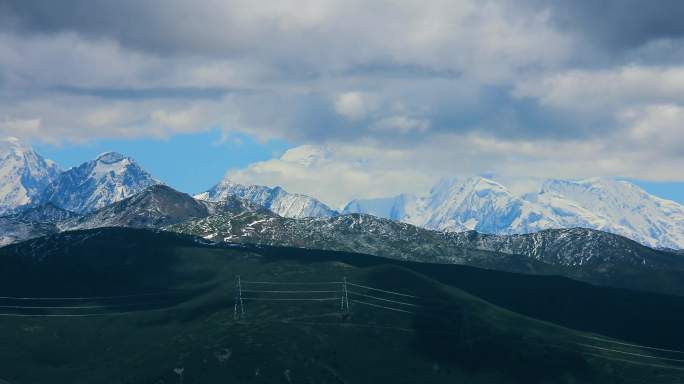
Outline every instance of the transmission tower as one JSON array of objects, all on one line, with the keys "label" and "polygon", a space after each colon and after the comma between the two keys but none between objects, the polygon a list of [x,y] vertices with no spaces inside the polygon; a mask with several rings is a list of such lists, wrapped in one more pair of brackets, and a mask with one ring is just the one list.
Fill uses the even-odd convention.
[{"label": "transmission tower", "polygon": [[347,287],[347,280],[345,276],[343,279],[342,288],[343,288],[341,300],[341,305],[340,310],[341,314],[348,314],[349,312],[349,303]]},{"label": "transmission tower", "polygon": [[245,314],[244,304],[242,295],[241,282],[240,275],[236,275],[236,284],[235,289],[236,293],[234,307],[234,320],[240,320],[244,318]]}]

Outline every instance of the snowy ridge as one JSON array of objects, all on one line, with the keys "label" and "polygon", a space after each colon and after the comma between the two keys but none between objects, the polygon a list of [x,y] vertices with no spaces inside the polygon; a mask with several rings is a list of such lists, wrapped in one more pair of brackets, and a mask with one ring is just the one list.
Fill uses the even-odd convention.
[{"label": "snowy ridge", "polygon": [[675,253],[651,249],[625,237],[591,229],[552,229],[531,234],[513,235],[488,235],[475,232],[442,232],[424,229],[405,223],[369,215],[355,214],[326,217],[295,219],[251,212],[236,214],[221,214],[188,221],[166,227],[166,230],[199,236],[214,242],[247,243],[265,245],[364,253],[388,258],[433,263],[462,264],[482,268],[513,272],[548,275],[554,274],[592,283],[625,288],[640,289],[679,294],[684,291],[684,284],[677,278],[661,279],[661,276],[679,276],[684,268],[684,259]]},{"label": "snowy ridge", "polygon": [[99,209],[86,215],[59,223],[59,230],[65,230],[90,229],[104,227],[160,228],[164,226],[217,214],[235,214],[247,211],[254,212],[271,213],[247,202],[231,197],[225,201],[218,203],[199,201],[184,193],[175,190],[165,185],[153,185],[137,194]]},{"label": "snowy ridge", "polygon": [[[640,188],[628,182],[599,178],[576,181],[548,180],[532,193],[516,194],[500,182],[481,177],[443,179],[424,196],[404,194],[394,197],[378,199],[354,200],[345,207],[343,214],[363,213],[411,224],[428,229],[450,232],[477,231],[482,233],[511,235],[540,232],[547,229],[578,228],[595,229],[625,236],[649,247],[665,249],[684,249],[684,205],[650,195]],[[95,159],[61,173],[53,162],[44,159],[31,148],[15,138],[0,141],[0,215],[19,212],[29,208],[49,204],[78,214],[88,214],[135,195],[153,185],[161,184],[129,157],[113,152],[103,153]],[[289,193],[282,188],[239,184],[225,179],[209,190],[196,196],[210,210],[241,204],[252,205],[252,210],[266,209],[286,218],[335,217],[340,214],[315,198],[306,195]],[[306,163],[319,161],[323,153],[307,151],[290,156]]]},{"label": "snowy ridge", "polygon": [[454,232],[470,230],[491,234],[518,234],[538,232],[547,229],[580,227],[600,230],[625,236],[650,247],[684,249],[684,206],[649,194],[640,188],[628,182],[599,178],[576,181],[546,180],[538,192],[517,196],[501,184],[481,177],[472,177],[464,179],[445,179],[433,188],[427,196],[419,197],[408,195],[401,195],[394,198],[354,200],[345,207],[344,213],[365,213],[401,221],[430,229]]},{"label": "snowy ridge", "polygon": [[651,249],[625,237],[597,230],[582,228],[571,228],[567,229],[552,229],[528,234],[508,235],[496,235],[484,234],[473,231],[448,234],[451,244],[456,246],[472,248],[502,253],[524,255],[530,258],[549,264],[579,267],[590,267],[605,270],[618,265],[625,265],[638,267],[667,268],[675,265],[680,269],[684,264],[684,260],[670,257],[666,253]]},{"label": "snowy ridge", "polygon": [[20,212],[4,216],[0,216],[0,247],[15,242],[59,232],[58,223],[76,217],[77,214],[62,209],[51,204],[48,204],[26,209]]},{"label": "snowy ridge", "polygon": [[515,195],[502,185],[494,181],[479,177],[472,177],[463,179],[453,178],[443,180],[432,189],[427,197],[420,197],[404,194],[388,199],[356,200],[346,206],[343,213],[366,213],[401,221],[429,229],[454,232],[473,230],[486,233],[528,233],[550,228],[559,228],[563,226],[553,217],[549,217],[545,209],[521,197]]},{"label": "snowy ridge", "polygon": [[10,212],[21,206],[33,204],[45,187],[56,178],[59,171],[58,167],[51,161],[45,159],[30,147],[13,138],[8,138],[0,141],[0,214]]},{"label": "snowy ridge", "polygon": [[321,202],[309,196],[298,194],[292,194],[279,187],[272,188],[264,186],[260,186],[256,185],[248,186],[235,183],[227,179],[225,179],[208,191],[195,196],[196,199],[216,202],[226,200],[230,195],[253,203],[266,208],[281,216],[293,218],[336,216],[337,212]]},{"label": "snowy ridge", "polygon": [[47,186],[41,197],[41,202],[50,202],[62,208],[79,213],[84,213],[93,211],[136,194],[149,186],[161,183],[140,167],[133,159],[114,152],[109,152],[100,155],[95,159],[61,173],[54,182]]},{"label": "snowy ridge", "polygon": [[[684,206],[649,194],[640,188],[628,182],[608,179],[598,178],[579,181],[548,180],[542,187],[538,195],[538,201],[550,207],[554,212],[567,218],[564,224],[592,228],[622,235],[652,247],[684,248]],[[566,223],[570,220],[577,220],[573,223]]]}]

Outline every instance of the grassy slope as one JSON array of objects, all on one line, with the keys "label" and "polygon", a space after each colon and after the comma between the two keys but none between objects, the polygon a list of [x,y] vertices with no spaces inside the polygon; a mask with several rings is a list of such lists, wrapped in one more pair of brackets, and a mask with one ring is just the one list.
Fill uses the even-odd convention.
[{"label": "grassy slope", "polygon": [[[90,306],[117,306],[136,301],[140,307],[97,310],[105,313],[135,311],[127,314],[87,317],[0,317],[0,378],[15,383],[73,382],[77,383],[178,383],[172,368],[184,367],[186,383],[309,383],[442,383],[545,382],[656,383],[681,382],[683,371],[653,367],[664,361],[606,352],[579,344],[586,344],[642,354],[652,352],[589,340],[583,334],[510,312],[468,294],[459,288],[480,293],[511,307],[503,298],[516,295],[514,290],[498,297],[492,293],[523,282],[528,277],[455,266],[442,273],[442,266],[394,262],[362,255],[270,248],[250,249],[210,249],[170,234],[155,234],[145,231],[119,229],[86,232],[88,239],[76,234],[0,249],[0,289],[13,295],[52,296],[112,295],[177,290],[167,295],[130,299],[101,299],[78,303]],[[253,280],[302,281],[338,281],[342,275],[354,282],[439,299],[439,311],[424,309],[421,316],[371,308],[352,303],[351,317],[343,320],[337,315],[338,303],[267,304],[253,301],[247,303],[247,319],[233,322],[233,283],[235,274]],[[93,309],[16,310],[5,308],[3,313],[93,313]],[[526,289],[549,290],[546,278],[533,278]],[[594,295],[606,291],[602,288],[594,288]],[[136,311],[162,306],[166,309]],[[488,292],[486,286],[500,287]],[[53,301],[61,306],[70,303]],[[615,359],[631,360],[628,364]]]}]

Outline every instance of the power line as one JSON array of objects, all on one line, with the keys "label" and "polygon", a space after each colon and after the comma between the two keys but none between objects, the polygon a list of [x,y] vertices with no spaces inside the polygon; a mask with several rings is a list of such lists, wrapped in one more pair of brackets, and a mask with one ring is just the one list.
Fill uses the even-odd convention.
[{"label": "power line", "polygon": [[344,283],[339,281],[329,282],[279,282],[257,281],[242,281],[243,284],[255,284],[278,285],[326,285],[337,284],[341,284]]},{"label": "power line", "polygon": [[[456,310],[450,309],[437,307],[433,305],[432,306],[428,305],[408,303],[400,301],[392,300],[371,295],[368,295],[353,291],[349,291],[349,293],[355,295],[382,301],[419,308],[424,311],[431,312],[441,312],[447,314],[460,314],[463,312]],[[421,311],[420,315],[427,316],[431,316],[428,314]],[[418,299],[420,300],[431,301],[431,299]]]},{"label": "power line", "polygon": [[342,291],[338,290],[316,290],[312,291],[304,290],[253,290],[247,290],[243,289],[242,292],[259,293],[342,293]]},{"label": "power line", "polygon": [[365,297],[392,303],[409,306],[416,307],[421,307],[421,306],[414,304],[397,301],[378,297],[364,294],[352,291],[348,291],[349,294],[354,295]]},{"label": "power line", "polygon": [[148,293],[138,294],[107,296],[78,297],[14,297],[4,296],[0,297],[0,300],[34,300],[38,301],[47,300],[95,300],[108,299],[129,298],[140,297],[157,296],[169,294],[174,293],[183,292],[181,291],[167,291],[165,292]]},{"label": "power line", "polygon": [[115,312],[111,312],[80,314],[26,314],[4,313],[0,313],[0,317],[85,317],[108,316],[129,315],[142,313],[146,313],[156,311],[166,310],[168,308],[157,308],[153,309],[141,310],[135,311]]},{"label": "power line", "polygon": [[[630,360],[625,359],[607,355],[605,354],[601,354],[598,352],[594,353],[586,351],[580,351],[583,355],[595,357],[604,359],[630,363],[638,365],[660,368],[673,369],[680,370],[684,370],[682,367],[674,365],[661,365]],[[570,349],[566,347],[560,345],[543,343],[534,343],[534,344],[563,350],[574,351],[574,349]],[[582,345],[578,343],[574,343],[574,344]]]},{"label": "power line", "polygon": [[159,303],[152,303],[140,302],[142,303],[124,304],[119,305],[99,306],[4,306],[0,306],[0,308],[5,309],[104,309],[117,308],[137,306],[143,305],[154,304],[161,304]]},{"label": "power line", "polygon": [[383,292],[385,293],[397,295],[407,297],[418,299],[421,299],[421,297],[402,293],[375,288],[362,285],[353,283],[347,282],[347,284],[353,286],[365,289]]},{"label": "power line", "polygon": [[[326,301],[338,299],[341,300],[341,312],[348,311],[348,299],[346,295],[348,294],[399,305],[424,309],[429,312],[434,311],[446,313],[460,313],[460,312],[433,306],[426,306],[422,304],[412,303],[380,297],[359,292],[349,291],[346,290],[347,284],[362,289],[419,300],[437,302],[441,301],[394,291],[387,290],[349,282],[344,279],[344,281],[304,282],[251,281],[247,280],[238,280],[238,284],[256,284],[282,286],[325,285],[342,284],[342,291],[336,290],[304,290],[300,289],[276,290],[241,289],[241,286],[238,287],[239,292],[236,302],[237,305],[243,291],[244,292],[252,293],[295,294],[342,293],[342,297],[334,298],[280,298],[258,297],[241,297],[246,300],[263,301]],[[407,313],[414,313],[403,309],[375,304],[364,301],[354,300],[357,302],[368,305]]]},{"label": "power line", "polygon": [[360,304],[365,305],[381,308],[394,311],[406,313],[411,314],[415,314],[415,312],[401,309],[394,308],[366,302],[353,299],[352,298],[351,302]]},{"label": "power line", "polygon": [[637,365],[648,367],[667,369],[677,370],[682,371],[684,368],[672,365],[667,365],[646,363],[638,361],[636,361],[604,355],[596,353],[583,352],[584,355],[603,359],[608,360],[615,361]]},{"label": "power line", "polygon": [[653,347],[645,346],[641,345],[622,342],[592,336],[584,335],[579,335],[579,336],[586,338],[604,342],[617,344],[632,347],[641,348],[660,351],[665,352],[673,353],[684,354],[684,351],[669,349]]},{"label": "power line", "polygon": [[268,301],[327,301],[338,300],[342,299],[340,297],[328,298],[259,298],[247,297],[243,297],[241,298],[245,300]]},{"label": "power line", "polygon": [[684,363],[684,360],[680,359],[668,358],[642,354],[623,351],[607,348],[605,348],[588,344],[578,343],[578,345],[582,346],[601,350],[611,352],[622,354],[639,357],[668,361]]}]

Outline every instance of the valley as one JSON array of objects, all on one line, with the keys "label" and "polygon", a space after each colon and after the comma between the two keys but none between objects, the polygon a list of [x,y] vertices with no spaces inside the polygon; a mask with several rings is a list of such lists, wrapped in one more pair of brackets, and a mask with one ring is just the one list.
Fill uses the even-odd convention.
[{"label": "valley", "polygon": [[[182,369],[186,382],[238,381],[248,383],[295,381],[372,383],[391,376],[398,382],[443,382],[447,381],[540,383],[550,381],[636,383],[648,378],[653,383],[677,381],[682,375],[677,351],[684,345],[684,335],[675,324],[679,320],[660,317],[663,313],[683,313],[684,298],[593,287],[556,278],[539,278],[464,267],[404,262],[358,254],[271,247],[215,246],[196,238],[146,230],[109,228],[74,232],[30,241],[0,249],[2,291],[17,297],[56,298],[49,304],[35,301],[8,308],[8,298],[4,298],[0,334],[0,354],[3,358],[2,378],[12,383],[41,381],[45,378],[76,383],[135,382],[179,382],[174,369]],[[346,278],[351,297],[349,315],[340,314],[339,302],[266,302],[257,298],[281,298],[285,295],[269,291],[307,291],[310,297],[324,297],[311,291],[341,289],[337,283]],[[245,315],[242,319],[234,319],[236,275],[244,282]],[[558,301],[558,295],[577,298],[560,305],[546,305]],[[169,295],[164,300],[139,297],[149,293]],[[599,312],[599,302],[617,304]],[[410,308],[381,299],[418,305]],[[81,298],[77,304],[65,303],[68,297]],[[650,303],[655,310],[635,311]],[[122,302],[140,305],[122,310]],[[614,328],[617,319],[631,319]],[[297,298],[307,297],[307,293],[296,293]],[[407,310],[400,312],[382,307]]]}]

